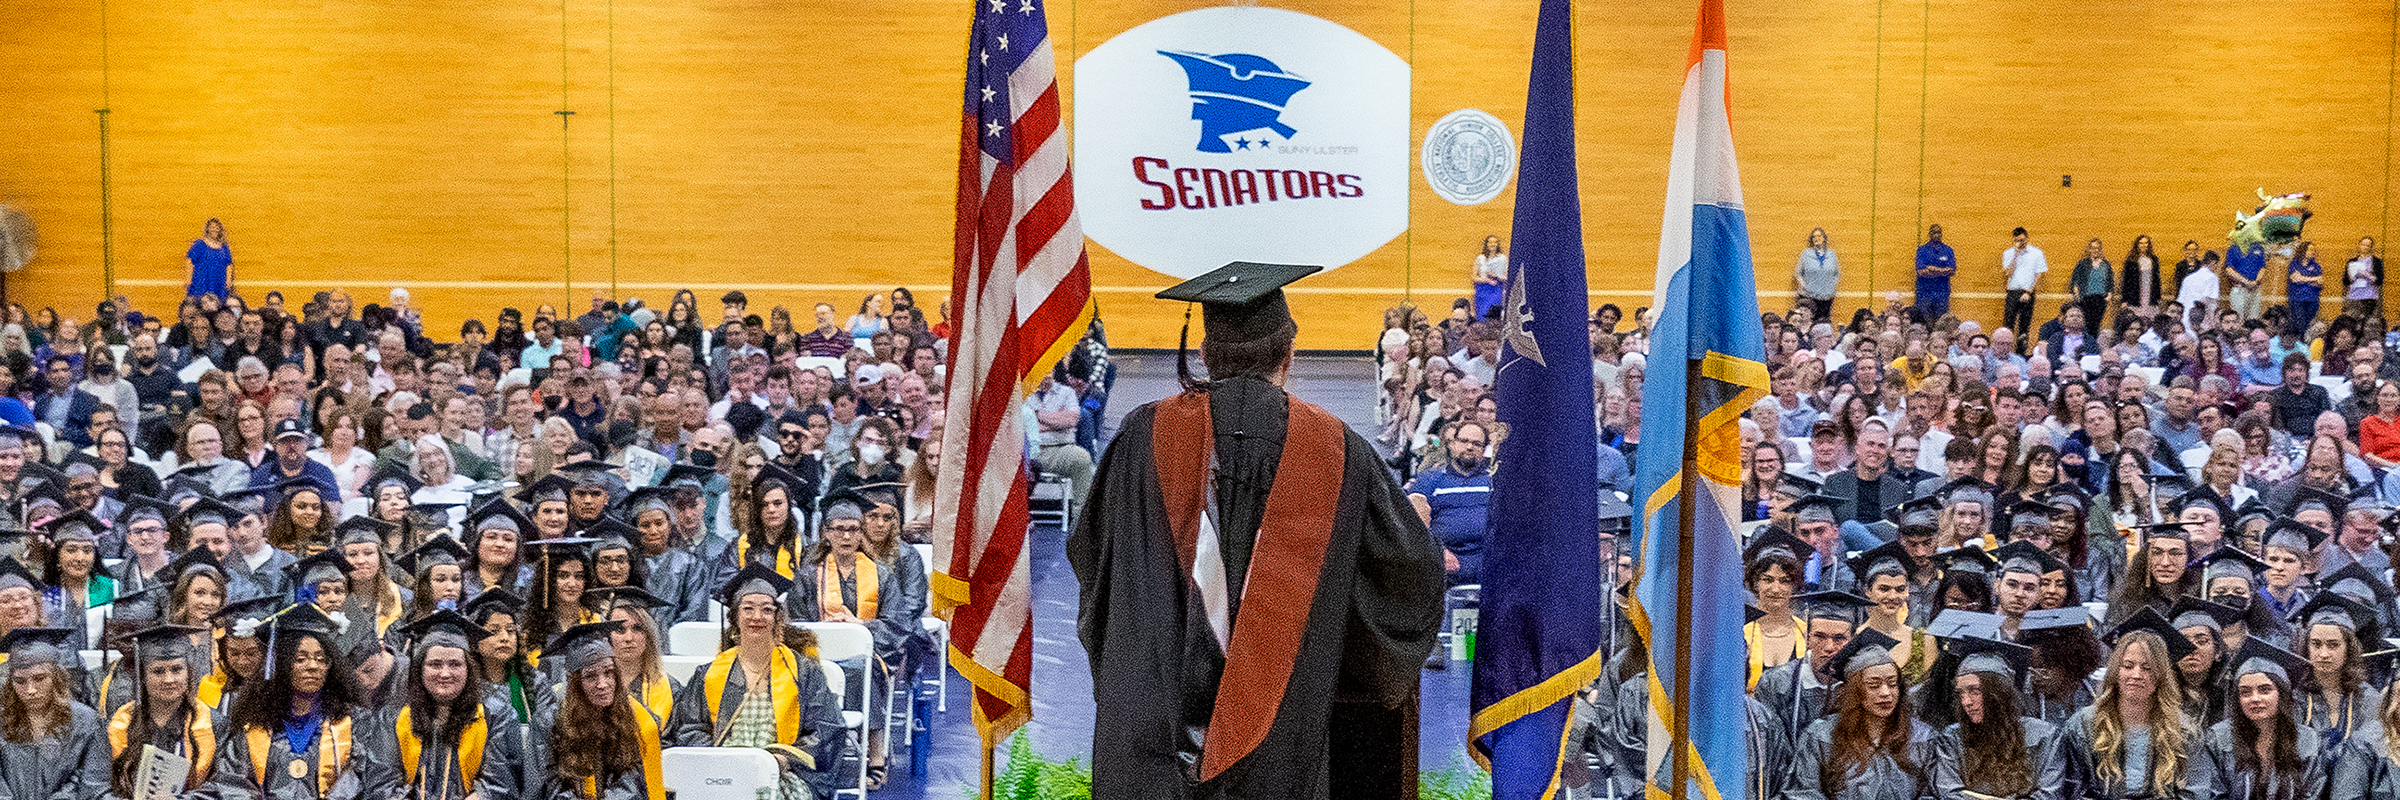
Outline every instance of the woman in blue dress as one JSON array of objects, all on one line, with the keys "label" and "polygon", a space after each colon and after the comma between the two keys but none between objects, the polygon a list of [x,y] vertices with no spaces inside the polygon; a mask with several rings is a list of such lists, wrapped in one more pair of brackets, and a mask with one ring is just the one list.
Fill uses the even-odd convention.
[{"label": "woman in blue dress", "polygon": [[187,253],[187,263],[190,268],[190,281],[187,287],[187,296],[210,295],[222,300],[229,296],[232,279],[231,267],[232,257],[221,220],[210,218],[205,223],[203,236],[193,242]]}]

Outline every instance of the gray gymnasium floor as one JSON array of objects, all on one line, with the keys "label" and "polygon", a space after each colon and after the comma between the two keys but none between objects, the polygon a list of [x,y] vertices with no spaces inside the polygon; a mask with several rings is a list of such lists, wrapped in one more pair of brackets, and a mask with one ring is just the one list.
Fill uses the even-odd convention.
[{"label": "gray gymnasium floor", "polygon": [[[1043,526],[1034,532],[1032,557],[1035,628],[1033,689],[1034,715],[1026,730],[1036,750],[1048,758],[1089,757],[1093,705],[1086,658],[1074,632],[1079,586],[1063,555],[1063,532]],[[968,709],[965,681],[951,676],[949,712],[932,717],[925,778],[910,776],[907,751],[894,751],[889,784],[876,797],[956,800],[972,788],[979,768],[977,743]],[[1332,411],[1354,429],[1370,435],[1374,427],[1375,369],[1370,358],[1363,356],[1305,356],[1296,361],[1287,387],[1298,396]],[[1443,672],[1424,672],[1420,761],[1425,770],[1465,765],[1464,744],[1468,671],[1463,663]],[[1119,355],[1117,383],[1108,410],[1107,436],[1127,411],[1176,392],[1174,355]]]}]

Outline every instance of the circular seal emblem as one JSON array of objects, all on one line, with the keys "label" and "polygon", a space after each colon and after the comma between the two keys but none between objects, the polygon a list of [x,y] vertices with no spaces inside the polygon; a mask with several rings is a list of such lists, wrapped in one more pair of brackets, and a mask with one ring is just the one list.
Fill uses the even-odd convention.
[{"label": "circular seal emblem", "polygon": [[1421,148],[1421,169],[1431,188],[1444,199],[1458,205],[1478,205],[1496,198],[1508,184],[1515,167],[1515,142],[1509,131],[1499,119],[1478,109],[1461,109],[1447,114],[1430,127]]}]

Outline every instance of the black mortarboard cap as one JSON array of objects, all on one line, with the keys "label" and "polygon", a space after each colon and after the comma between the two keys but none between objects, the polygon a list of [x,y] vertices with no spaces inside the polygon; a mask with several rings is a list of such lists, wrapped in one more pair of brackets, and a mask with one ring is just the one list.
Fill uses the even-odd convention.
[{"label": "black mortarboard cap", "polygon": [[2389,603],[2394,599],[2394,589],[2377,575],[2355,560],[2341,568],[2319,577],[2318,583],[2333,592],[2342,591],[2344,582],[2356,581],[2371,593],[2373,602],[2379,605]]},{"label": "black mortarboard cap", "polygon": [[1999,571],[2004,572],[2022,568],[2021,564],[2028,563],[2040,569],[2039,575],[2066,569],[2066,563],[2055,555],[2027,541],[2016,541],[2002,546],[1992,554],[1992,558],[1999,563]]},{"label": "black mortarboard cap", "polygon": [[1946,640],[1953,640],[1977,637],[1998,638],[2005,618],[1998,614],[1969,611],[1961,609],[1946,609],[1937,614],[1925,628],[1927,634]]},{"label": "black mortarboard cap", "polygon": [[2304,641],[2307,628],[2321,621],[2341,627],[2354,633],[2375,629],[2376,613],[2369,607],[2330,591],[2325,591],[2317,594],[2289,618],[2299,630],[2298,638]]},{"label": "black mortarboard cap", "polygon": [[100,532],[106,530],[106,526],[88,511],[76,510],[53,518],[42,525],[45,532],[49,533],[53,542],[78,541],[97,542]]},{"label": "black mortarboard cap", "polygon": [[120,636],[114,642],[130,653],[138,651],[140,655],[137,663],[143,664],[186,658],[192,648],[190,638],[192,634],[206,632],[207,628],[167,624],[154,626]]},{"label": "black mortarboard cap", "polygon": [[2030,525],[2047,527],[2050,523],[2050,517],[2057,511],[2054,507],[2045,503],[2025,499],[2011,506],[2007,510],[2009,517],[2009,526],[2012,530],[2020,525]]},{"label": "black mortarboard cap", "polygon": [[1156,298],[1201,304],[1205,336],[1221,342],[1257,341],[1284,335],[1297,329],[1282,287],[1322,270],[1321,266],[1268,264],[1236,261],[1156,293]]},{"label": "black mortarboard cap", "polygon": [[1936,565],[1947,571],[1962,571],[1986,574],[1998,567],[1998,561],[1980,547],[1975,545],[1968,545],[1937,553],[1932,558]]},{"label": "black mortarboard cap", "polygon": [[468,617],[482,623],[493,613],[507,613],[513,615],[519,612],[524,604],[524,600],[512,592],[504,589],[487,589],[462,605],[460,610]]},{"label": "black mortarboard cap", "polygon": [[623,625],[620,620],[606,620],[597,622],[577,624],[554,637],[542,651],[545,659],[557,659],[562,661],[568,672],[578,672],[605,663],[615,656],[609,636]]},{"label": "black mortarboard cap", "polygon": [[2089,626],[2091,617],[2089,611],[2082,605],[2068,605],[2060,608],[2032,610],[2026,613],[2019,627],[2021,632],[2062,628],[2079,628]]},{"label": "black mortarboard cap", "polygon": [[577,485],[573,479],[554,473],[543,477],[520,488],[515,495],[516,499],[531,506],[547,501],[565,502],[568,494]]},{"label": "black mortarboard cap", "polygon": [[1904,530],[1919,529],[1929,531],[1938,528],[1940,512],[1945,502],[1940,496],[1927,496],[1910,500],[1890,508],[1887,512],[1892,523]]},{"label": "black mortarboard cap", "polygon": [[196,567],[206,567],[222,576],[224,568],[221,562],[208,547],[193,547],[173,559],[158,573],[157,579],[160,584],[171,585],[178,581],[184,573]]},{"label": "black mortarboard cap", "polygon": [[49,627],[45,628],[20,628],[0,637],[0,650],[8,654],[10,667],[42,663],[54,664],[63,668],[81,664],[73,643],[78,637],[78,632],[72,628]]},{"label": "black mortarboard cap", "polygon": [[181,512],[185,528],[205,524],[231,525],[239,521],[244,515],[241,511],[215,498],[203,496]]},{"label": "black mortarboard cap", "polygon": [[276,493],[274,487],[252,487],[225,493],[220,498],[224,503],[245,515],[255,515],[263,517],[273,510],[271,502]]},{"label": "black mortarboard cap", "polygon": [[729,608],[738,606],[740,597],[752,593],[762,593],[780,598],[794,585],[791,580],[761,565],[753,563],[740,570],[718,589],[717,598]]},{"label": "black mortarboard cap", "polygon": [[379,494],[385,483],[398,483],[406,489],[406,494],[412,494],[423,487],[423,482],[401,467],[394,465],[376,473],[370,478],[366,486],[366,497],[372,498]]},{"label": "black mortarboard cap", "polygon": [[2194,627],[2207,627],[2213,630],[2221,630],[2224,626],[2242,622],[2246,617],[2245,611],[2194,596],[2185,596],[2177,601],[2168,614],[2171,624],[2179,630]]},{"label": "black mortarboard cap", "polygon": [[2189,540],[2190,532],[2186,523],[2174,521],[2149,524],[2129,526],[2135,529],[2144,531],[2147,539],[2168,539]]},{"label": "black mortarboard cap", "polygon": [[1745,624],[1753,623],[1766,616],[1766,612],[1758,608],[1754,605],[1745,604],[1744,609]]},{"label": "black mortarboard cap", "polygon": [[678,489],[664,485],[644,487],[631,491],[624,500],[622,513],[630,519],[638,514],[652,503],[657,503],[671,514],[675,507],[673,499]]},{"label": "black mortarboard cap", "polygon": [[2021,687],[2029,677],[2029,669],[2033,648],[2024,645],[2003,641],[1994,636],[1977,636],[1948,642],[1945,655],[1958,659],[1953,674],[1972,674],[1979,673],[2004,675]]},{"label": "black mortarboard cap", "polygon": [[604,613],[620,604],[636,606],[646,610],[671,605],[667,601],[660,599],[641,587],[629,585],[591,589],[586,593],[599,600],[599,606]]},{"label": "black mortarboard cap", "polygon": [[1797,596],[1795,602],[1803,619],[1829,618],[1856,622],[1862,609],[1875,605],[1871,600],[1848,591],[1831,590],[1807,593]]},{"label": "black mortarboard cap", "polygon": [[213,624],[228,625],[240,619],[263,619],[276,611],[281,605],[282,599],[276,596],[266,595],[228,603],[223,606],[210,617]]},{"label": "black mortarboard cap", "polygon": [[1786,472],[1782,476],[1774,490],[1780,493],[1787,494],[1795,498],[1801,497],[1815,493],[1821,489],[1821,482],[1790,472]]},{"label": "black mortarboard cap", "polygon": [[413,641],[423,641],[430,637],[454,636],[459,638],[449,644],[472,652],[475,644],[490,635],[488,631],[469,617],[453,609],[444,608],[435,610],[405,624],[402,631]]},{"label": "black mortarboard cap", "polygon": [[2202,591],[2206,590],[2207,583],[2217,577],[2237,575],[2248,578],[2254,588],[2269,568],[2267,563],[2237,547],[2222,546],[2201,559],[2195,566],[2201,569],[2203,577]]},{"label": "black mortarboard cap", "polygon": [[11,588],[20,582],[27,588],[40,592],[43,585],[39,578],[15,558],[0,556],[0,589]]},{"label": "black mortarboard cap", "polygon": [[282,569],[295,591],[329,580],[345,579],[349,570],[349,563],[337,549],[327,549],[287,565]]},{"label": "black mortarboard cap", "polygon": [[2305,553],[2311,553],[2329,537],[2327,533],[2314,527],[2286,517],[2274,518],[2267,530],[2267,546],[2279,547]]},{"label": "black mortarboard cap", "polygon": [[713,469],[690,464],[674,464],[662,475],[658,486],[671,489],[686,484],[694,488],[704,488],[710,479],[717,474]]},{"label": "black mortarboard cap", "polygon": [[1881,664],[1894,664],[1889,651],[1898,645],[1900,641],[1872,628],[1862,628],[1854,631],[1851,641],[1829,659],[1828,668],[1834,675],[1847,677],[1854,669],[1864,669]]},{"label": "black mortarboard cap", "polygon": [[2337,522],[2343,518],[2350,501],[2347,497],[2310,486],[2302,485],[2295,491],[2291,500],[2284,510],[2285,516],[2291,516],[2310,504],[2323,505]]},{"label": "black mortarboard cap", "polygon": [[1821,493],[1815,493],[1796,499],[1786,509],[1797,517],[1812,509],[1823,508],[1824,512],[1821,516],[1826,518],[1837,517],[1842,504],[1848,502],[1847,498],[1837,497]]},{"label": "black mortarboard cap", "polygon": [[411,575],[419,573],[422,568],[445,563],[456,565],[464,565],[471,556],[470,552],[454,538],[446,534],[437,534],[429,537],[417,547],[395,559],[396,565]]},{"label": "black mortarboard cap", "polygon": [[511,530],[518,534],[521,541],[533,535],[534,527],[530,518],[504,500],[495,498],[470,511],[467,518],[470,535],[487,529],[502,528]]},{"label": "black mortarboard cap", "polygon": [[2148,631],[2157,635],[2164,641],[2169,651],[2169,660],[2177,661],[2197,650],[2196,646],[2153,607],[2145,607],[2108,632],[2103,641],[2111,647],[2115,647],[2119,639],[2128,634],[2137,631]]},{"label": "black mortarboard cap", "polygon": [[2288,651],[2274,646],[2257,636],[2249,636],[2232,660],[2234,665],[2233,680],[2238,681],[2241,677],[2253,673],[2264,673],[2279,679],[2282,687],[2287,690],[2306,681],[2310,674],[2311,666],[2308,661]]}]

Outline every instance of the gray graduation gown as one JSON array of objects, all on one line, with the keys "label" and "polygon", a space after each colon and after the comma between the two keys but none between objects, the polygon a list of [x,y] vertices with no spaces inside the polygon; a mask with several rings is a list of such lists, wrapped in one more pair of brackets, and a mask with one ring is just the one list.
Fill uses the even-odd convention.
[{"label": "gray graduation gown", "polygon": [[[549,738],[560,710],[556,693],[548,687],[537,691],[529,687],[528,693],[541,697],[535,704],[534,721],[529,729],[531,738],[524,741],[520,761],[520,797],[542,800],[647,800],[647,781],[653,779],[644,774],[640,765],[610,781],[600,782],[598,798],[587,797],[583,792],[581,780],[561,780],[552,766]],[[495,712],[508,713],[503,709],[487,701],[487,714]],[[658,724],[662,736],[667,729],[667,721],[659,719]],[[634,714],[647,713],[636,705]]]},{"label": "gray graduation gown", "polygon": [[257,570],[249,569],[244,556],[237,552],[229,553],[223,560],[228,578],[226,603],[231,603],[263,596],[285,597],[291,589],[283,569],[298,560],[290,553],[270,548],[271,555]]},{"label": "gray graduation gown", "polygon": [[2379,718],[2383,698],[2381,692],[2370,686],[2362,686],[2360,691],[2349,696],[2339,704],[2328,703],[2320,692],[2306,692],[2300,696],[2305,701],[2293,710],[2299,727],[2315,729],[2328,751],[2338,747],[2357,730],[2371,724]]},{"label": "gray graduation gown", "polygon": [[[1938,800],[1967,800],[1966,790],[1984,791],[1969,784],[1969,777],[1962,774],[1964,744],[1961,725],[1955,723],[1947,726],[1937,737],[1937,751],[1939,755],[1934,772],[1934,786]],[[2028,787],[2033,787],[2042,775],[2042,759],[2051,737],[2055,735],[2056,726],[2037,718],[2020,716],[2023,739],[2027,751]]]},{"label": "gray graduation gown", "polygon": [[[246,730],[225,730],[210,780],[199,792],[210,800],[376,800],[391,797],[400,785],[392,749],[376,746],[372,720],[360,718],[353,723],[351,751],[330,793],[320,795],[315,768],[329,740],[332,723],[329,719],[306,751],[296,754],[290,750],[287,737],[271,730],[264,759],[266,780],[264,787],[254,780],[254,764]],[[309,767],[303,778],[294,779],[286,769],[296,757]]]},{"label": "gray graduation gown", "polygon": [[[2235,744],[2229,720],[2211,725],[2204,738],[2201,753],[2191,761],[2190,778],[2187,782],[2200,797],[2232,799],[2250,797],[2254,778],[2251,770],[2241,765],[2236,748],[2250,748],[2254,744],[2247,741]],[[2329,758],[2315,730],[2298,725],[2294,745],[2302,767],[2294,794],[2281,778],[2270,783],[2268,797],[2290,797],[2312,800],[2323,797],[2328,780]]]},{"label": "gray graduation gown", "polygon": [[[1616,797],[1635,798],[1644,795],[1642,775],[1647,766],[1648,705],[1647,676],[1644,672],[1618,685],[1606,713],[1610,715],[1601,720],[1600,747],[1607,784],[1596,786],[1590,795],[1604,796],[1612,786]],[[1780,719],[1754,697],[1745,697],[1749,761],[1746,776],[1750,798],[1778,798],[1785,787],[1793,755],[1789,740],[1784,737]]]},{"label": "gray graduation gown", "polygon": [[[874,639],[877,658],[897,668],[908,644],[921,633],[928,600],[925,570],[913,548],[902,546],[893,561],[877,561],[878,607],[876,618],[865,622]],[[820,621],[818,571],[816,564],[796,570],[794,585],[787,595],[787,606],[797,620]],[[859,604],[857,587],[846,582],[842,591],[844,604],[855,611]]]},{"label": "gray graduation gown", "polygon": [[1821,767],[1831,755],[1837,717],[1829,716],[1812,723],[1796,745],[1783,798],[1790,800],[1916,800],[1932,786],[1932,772],[1937,756],[1932,728],[1919,720],[1908,720],[1910,727],[1909,756],[1916,768],[1914,772],[1905,770],[1890,756],[1879,751],[1865,768],[1847,777],[1840,786],[1822,786],[1820,780]]},{"label": "gray graduation gown", "polygon": [[464,798],[470,791],[480,793],[482,800],[513,800],[520,795],[522,748],[518,727],[512,722],[513,711],[486,701],[484,707],[486,733],[479,767],[474,775],[463,774],[457,742],[422,740],[419,762],[416,768],[417,781],[408,781],[406,768],[398,764],[402,751],[396,723],[402,704],[387,708],[374,717],[372,745],[395,762],[400,797],[413,799],[429,797]]},{"label": "gray graduation gown", "polygon": [[[782,742],[812,756],[814,768],[791,763],[787,768],[822,797],[830,797],[842,781],[840,765],[848,749],[848,738],[841,707],[825,682],[824,671],[814,662],[803,657],[795,670],[797,696],[802,699],[800,727],[793,741]],[[715,746],[718,732],[730,725],[748,689],[746,671],[737,664],[728,673],[713,718],[707,693],[707,675],[712,665],[705,664],[695,669],[677,694],[672,719],[661,729],[668,746]],[[776,686],[775,691],[785,691],[788,687]]]},{"label": "gray graduation gown", "polygon": [[647,576],[645,589],[670,605],[659,613],[658,621],[663,629],[679,622],[707,620],[709,613],[708,603],[713,587],[705,582],[711,573],[691,553],[684,549],[670,548],[656,556],[647,557]]},{"label": "gray graduation gown", "polygon": [[35,743],[21,744],[0,740],[0,786],[5,786],[9,797],[25,800],[77,800],[97,797],[109,788],[111,760],[104,727],[93,709],[80,703],[71,705],[71,727],[65,737],[44,737]]},{"label": "gray graduation gown", "polygon": [[[2057,728],[2040,763],[2040,774],[2033,800],[2120,800],[2137,797],[2150,797],[2147,785],[2137,792],[2116,780],[2103,780],[2094,768],[2091,728],[2094,709],[2087,707],[2078,711]],[[2173,795],[2159,800],[2200,800],[2190,780],[2192,772],[2187,759],[2186,779]],[[2201,731],[2187,718],[2183,722],[2190,731],[2189,738],[2196,758]]]},{"label": "gray graduation gown", "polygon": [[[1774,714],[1781,725],[1784,741],[1798,743],[1809,725],[1825,714],[1831,701],[1831,687],[1817,682],[1808,657],[1801,657],[1763,671],[1754,694],[1756,700]],[[1805,676],[1800,673],[1805,669],[1811,672]]]},{"label": "gray graduation gown", "polygon": [[2355,731],[2335,751],[2332,764],[2328,800],[2361,800],[2400,797],[2400,767],[2380,725],[2370,724]]}]

